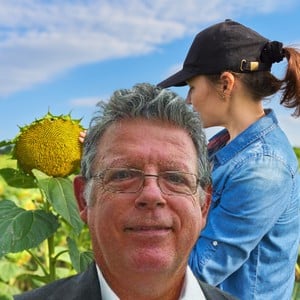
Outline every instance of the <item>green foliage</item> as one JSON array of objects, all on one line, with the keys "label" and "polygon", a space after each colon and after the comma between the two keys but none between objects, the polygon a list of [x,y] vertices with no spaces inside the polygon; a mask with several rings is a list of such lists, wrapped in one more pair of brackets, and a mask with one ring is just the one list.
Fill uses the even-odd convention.
[{"label": "green foliage", "polygon": [[294,286],[294,288],[292,298],[294,300],[299,300],[300,298],[300,283],[298,282],[296,282]]},{"label": "green foliage", "polygon": [[0,202],[0,232],[2,232],[0,239],[0,257],[10,252],[14,253],[36,247],[43,241],[55,233],[59,225],[55,216],[51,213],[46,212],[43,210],[26,210],[15,205],[15,203],[9,200],[4,200]]},{"label": "green foliage", "polygon": [[300,148],[294,148],[294,151],[297,157],[299,162],[300,162]]},{"label": "green foliage", "polygon": [[19,188],[36,188],[36,184],[35,179],[31,176],[25,174],[19,170],[18,170],[11,168],[2,168],[4,169],[0,169],[0,174],[9,186]]},{"label": "green foliage", "polygon": [[71,258],[72,264],[75,269],[77,272],[81,272],[85,270],[88,266],[93,258],[93,254],[92,251],[88,251],[82,252],[79,251],[76,244],[74,240],[70,238],[68,238],[68,244],[71,255],[70,254]]},{"label": "green foliage", "polygon": [[45,197],[50,204],[59,215],[63,217],[63,219],[69,223],[76,234],[80,233],[83,227],[83,223],[82,222],[79,215],[77,206],[73,194],[73,188],[71,183],[69,179],[63,178],[49,178],[38,181],[38,185],[40,189],[44,192]]},{"label": "green foliage", "polygon": [[[33,170],[33,175],[27,175],[18,169],[16,161],[12,159],[9,150],[4,154],[0,154],[0,229],[1,233],[0,238],[0,299],[12,299],[12,295],[41,286],[52,281],[84,270],[93,259],[93,255],[90,249],[90,239],[88,230],[85,224],[81,221],[73,191],[72,178],[75,174],[67,178],[51,177],[37,170]],[[4,146],[11,151],[6,142],[0,142],[0,147]]]},{"label": "green foliage", "polygon": [[[13,295],[42,285],[84,270],[93,259],[93,254],[90,248],[90,237],[87,228],[81,221],[74,196],[71,178],[50,177],[35,169],[32,176],[25,174],[17,168],[17,162],[11,158],[12,142],[0,141],[0,262],[0,300],[11,300]],[[296,281],[292,300],[300,299],[300,258],[296,266]],[[294,148],[296,154],[300,162],[300,148]]]}]

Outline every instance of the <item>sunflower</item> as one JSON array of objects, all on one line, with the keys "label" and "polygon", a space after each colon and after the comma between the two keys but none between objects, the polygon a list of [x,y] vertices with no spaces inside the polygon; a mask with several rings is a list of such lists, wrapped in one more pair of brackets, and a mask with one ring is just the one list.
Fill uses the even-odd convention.
[{"label": "sunflower", "polygon": [[82,143],[79,142],[79,135],[84,129],[81,125],[79,120],[72,119],[70,114],[66,115],[54,116],[49,112],[42,118],[36,120],[29,125],[20,128],[20,133],[15,139],[15,144],[13,152],[13,157],[18,161],[18,167],[26,173],[30,174],[33,169],[37,169],[43,172],[49,176],[58,177],[64,177],[73,173],[79,169],[82,150]]}]

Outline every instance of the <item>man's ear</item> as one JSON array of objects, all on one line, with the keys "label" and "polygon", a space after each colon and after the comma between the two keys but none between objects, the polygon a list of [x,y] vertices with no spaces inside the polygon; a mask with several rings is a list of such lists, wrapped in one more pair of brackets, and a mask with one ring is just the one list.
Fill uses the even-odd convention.
[{"label": "man's ear", "polygon": [[203,203],[201,206],[202,218],[202,228],[204,228],[206,224],[207,216],[208,218],[209,209],[211,204],[212,190],[212,186],[210,186],[205,189],[205,195]]},{"label": "man's ear", "polygon": [[79,210],[80,216],[83,222],[87,223],[87,211],[88,209],[86,201],[84,197],[84,187],[85,189],[86,182],[85,178],[82,176],[79,175],[74,178],[73,183],[75,197],[77,201],[78,208]]}]

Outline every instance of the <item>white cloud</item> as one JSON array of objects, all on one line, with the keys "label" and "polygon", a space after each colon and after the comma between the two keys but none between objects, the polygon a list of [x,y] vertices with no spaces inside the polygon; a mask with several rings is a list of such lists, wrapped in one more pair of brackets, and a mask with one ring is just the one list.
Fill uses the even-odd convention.
[{"label": "white cloud", "polygon": [[[109,59],[145,54],[155,50],[160,45],[193,31],[196,26],[224,18],[229,15],[237,15],[245,10],[256,13],[264,13],[281,8],[282,1],[276,0],[259,1],[237,0],[227,0],[224,6],[224,1],[216,0],[207,1],[191,0],[180,1],[168,0],[85,0],[54,0],[50,1],[34,0],[0,0],[0,83],[0,96],[12,93],[52,79],[59,74],[79,65]],[[285,6],[292,2],[286,1]]]},{"label": "white cloud", "polygon": [[[73,108],[74,107],[95,107],[95,106],[100,100],[101,99],[97,96],[98,97],[93,97],[79,98],[73,99],[70,101],[69,101]],[[102,98],[105,99],[107,98]]]}]

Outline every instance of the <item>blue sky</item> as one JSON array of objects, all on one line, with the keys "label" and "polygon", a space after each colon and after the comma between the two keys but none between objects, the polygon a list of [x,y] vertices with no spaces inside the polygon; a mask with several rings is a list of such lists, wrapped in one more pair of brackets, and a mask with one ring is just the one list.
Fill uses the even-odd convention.
[{"label": "blue sky", "polygon": [[[230,18],[252,28],[271,40],[278,40],[287,45],[300,45],[300,2],[296,0],[229,0],[223,1],[211,0],[45,0],[0,0],[0,141],[14,138],[19,131],[19,127],[30,123],[34,120],[43,116],[48,112],[58,115],[71,113],[74,118],[82,118],[82,123],[86,128],[95,109],[95,103],[102,99],[107,99],[116,88],[129,88],[136,83],[143,82],[157,83],[180,68],[190,45],[196,33],[208,26],[225,19]],[[264,106],[275,108],[281,126],[294,146],[300,146],[300,120],[289,116],[293,112],[280,107],[277,98],[267,102]],[[285,61],[274,66],[274,75],[282,76],[285,69]],[[174,90],[184,97],[188,88],[174,88]],[[217,129],[207,130],[208,138]]]}]

